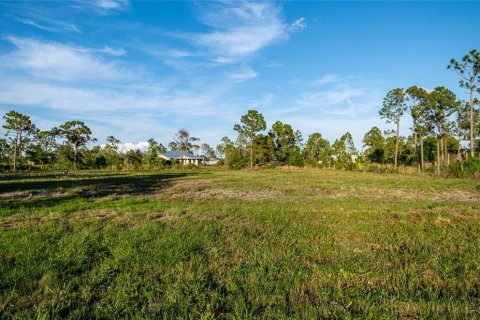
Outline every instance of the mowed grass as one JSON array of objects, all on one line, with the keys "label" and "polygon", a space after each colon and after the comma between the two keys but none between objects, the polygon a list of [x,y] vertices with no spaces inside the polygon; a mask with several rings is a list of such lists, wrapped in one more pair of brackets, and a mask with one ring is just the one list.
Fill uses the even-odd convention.
[{"label": "mowed grass", "polygon": [[410,176],[310,169],[290,170],[231,171],[216,169],[192,170],[126,174],[100,173],[81,173],[68,177],[41,175],[0,176],[0,314],[2,318],[59,318],[74,319],[97,318],[231,319],[398,318],[480,319],[480,184],[479,180],[437,179],[427,176]]}]

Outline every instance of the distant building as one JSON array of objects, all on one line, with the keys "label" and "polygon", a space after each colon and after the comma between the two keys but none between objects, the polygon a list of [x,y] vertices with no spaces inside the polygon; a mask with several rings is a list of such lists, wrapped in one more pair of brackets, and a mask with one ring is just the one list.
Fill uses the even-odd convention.
[{"label": "distant building", "polygon": [[215,165],[219,163],[219,160],[215,158],[204,158],[206,159],[202,162],[206,165]]},{"label": "distant building", "polygon": [[203,162],[204,158],[204,157],[200,156],[196,156],[190,153],[182,151],[169,151],[162,155],[160,155],[160,158],[162,158],[166,160],[173,160],[177,161],[182,164],[186,165],[191,164],[198,165]]}]

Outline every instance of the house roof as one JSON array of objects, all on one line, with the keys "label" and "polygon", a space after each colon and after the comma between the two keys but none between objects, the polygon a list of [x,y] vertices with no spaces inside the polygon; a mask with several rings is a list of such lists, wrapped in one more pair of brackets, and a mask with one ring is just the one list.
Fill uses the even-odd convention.
[{"label": "house roof", "polygon": [[175,159],[179,159],[183,157],[189,159],[202,159],[205,157],[197,156],[193,155],[193,154],[178,150],[174,151],[170,151],[166,152],[163,156],[167,158]]}]

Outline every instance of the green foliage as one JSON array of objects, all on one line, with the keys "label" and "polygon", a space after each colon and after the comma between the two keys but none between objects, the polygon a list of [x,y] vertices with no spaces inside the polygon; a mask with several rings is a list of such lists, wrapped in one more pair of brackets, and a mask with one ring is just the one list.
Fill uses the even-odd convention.
[{"label": "green foliage", "polygon": [[247,114],[243,115],[240,120],[241,124],[235,124],[233,129],[238,132],[239,136],[247,139],[246,143],[247,142],[250,149],[250,167],[254,166],[253,165],[254,157],[254,142],[255,134],[266,129],[266,123],[262,114],[255,110],[248,110]]},{"label": "green foliage", "polygon": [[398,124],[401,118],[404,114],[407,109],[405,91],[399,87],[388,92],[384,99],[382,107],[379,113],[382,119],[386,119],[387,123],[391,123]]},{"label": "green foliage", "polygon": [[459,84],[461,88],[463,88],[474,91],[480,91],[480,54],[477,50],[473,49],[468,54],[463,57],[461,63],[452,58],[447,68],[452,69],[457,72],[460,77]]},{"label": "green foliage", "polygon": [[97,140],[91,137],[92,133],[89,127],[82,121],[75,120],[73,121],[68,121],[61,125],[58,129],[54,129],[54,132],[58,135],[65,138],[67,143],[71,145],[73,149],[73,158],[72,160],[74,168],[76,168],[79,160],[80,154],[81,149],[84,149],[89,142],[94,142]]},{"label": "green foliage", "polygon": [[192,153],[194,149],[198,148],[198,145],[195,143],[200,140],[199,138],[191,136],[189,131],[185,129],[179,129],[175,134],[174,138],[172,139],[174,140],[169,143],[169,148],[172,150],[176,150],[181,151],[185,153]]},{"label": "green foliage", "polygon": [[451,170],[453,175],[457,177],[461,177],[480,178],[480,159],[472,158],[470,158],[466,160],[461,162],[462,161],[457,161],[452,165]]},{"label": "green foliage", "polygon": [[385,139],[382,134],[381,130],[377,127],[372,127],[365,135],[363,139],[364,153],[368,160],[372,162],[380,163],[384,163],[385,145]]},{"label": "green foliage", "polygon": [[356,155],[357,151],[354,145],[353,138],[349,132],[348,132],[343,135],[337,140],[335,142],[332,146],[332,152],[335,157],[335,160],[338,166],[348,166],[348,168],[351,168],[350,164],[352,163],[352,156]]},{"label": "green foliage", "polygon": [[5,121],[3,127],[6,131],[6,136],[10,138],[9,143],[13,150],[13,156],[12,154],[13,162],[13,170],[16,170],[17,166],[17,160],[22,158],[22,152],[32,136],[36,134],[36,127],[31,121],[29,116],[19,113],[15,111],[11,111],[2,116]]},{"label": "green foliage", "polygon": [[464,56],[461,62],[459,62],[452,58],[447,68],[456,71],[460,78],[459,83],[460,87],[466,89],[469,93],[468,111],[469,115],[469,127],[470,153],[473,158],[474,152],[475,128],[479,121],[474,121],[476,110],[474,106],[479,103],[473,94],[480,93],[480,53],[474,49]]},{"label": "green foliage", "polygon": [[316,166],[321,163],[325,163],[329,161],[330,153],[331,155],[330,143],[325,139],[324,139],[320,133],[314,133],[309,136],[304,149],[304,157],[307,163],[311,166]]}]

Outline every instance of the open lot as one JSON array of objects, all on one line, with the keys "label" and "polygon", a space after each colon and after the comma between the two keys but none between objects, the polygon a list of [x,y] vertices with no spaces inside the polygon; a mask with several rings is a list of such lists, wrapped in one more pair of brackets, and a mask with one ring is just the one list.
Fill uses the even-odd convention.
[{"label": "open lot", "polygon": [[480,184],[479,180],[437,179],[427,176],[410,176],[310,169],[286,170],[232,171],[217,169],[191,169],[193,170],[122,174],[83,172],[66,177],[53,174],[9,175],[0,177],[0,313],[2,318],[117,318],[121,317],[198,319],[373,318],[446,318],[451,319],[480,318]]}]

